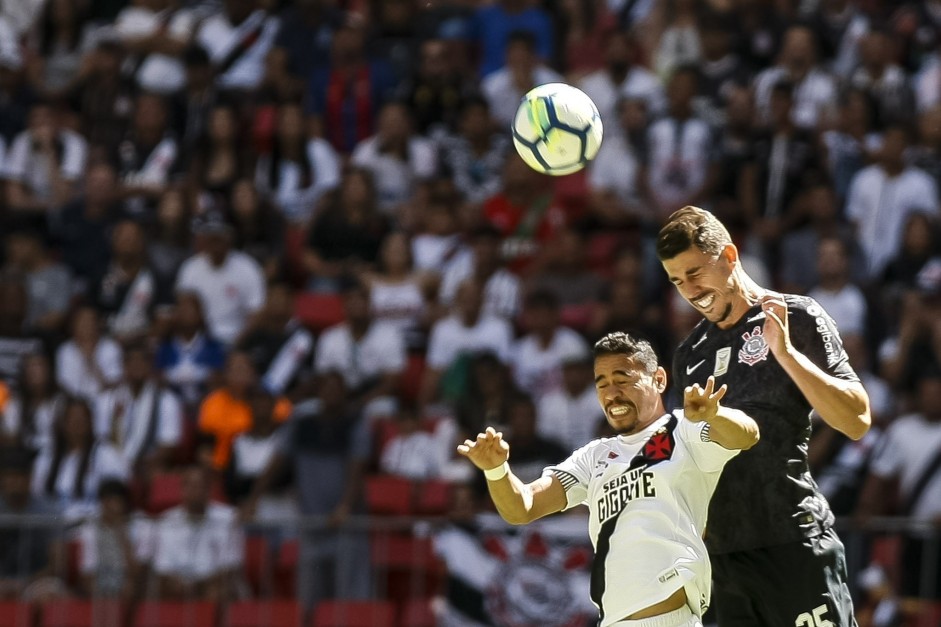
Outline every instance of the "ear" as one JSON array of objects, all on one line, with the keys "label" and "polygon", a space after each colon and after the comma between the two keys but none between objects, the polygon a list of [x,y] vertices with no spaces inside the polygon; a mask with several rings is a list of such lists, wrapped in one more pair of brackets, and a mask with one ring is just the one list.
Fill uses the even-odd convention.
[{"label": "ear", "polygon": [[665,390],[667,385],[667,374],[665,370],[662,366],[658,366],[657,370],[654,374],[654,379],[658,393],[662,394]]},{"label": "ear", "polygon": [[720,254],[720,256],[724,259],[731,265],[735,265],[739,260],[739,254],[737,248],[734,244],[730,243],[725,246]]}]

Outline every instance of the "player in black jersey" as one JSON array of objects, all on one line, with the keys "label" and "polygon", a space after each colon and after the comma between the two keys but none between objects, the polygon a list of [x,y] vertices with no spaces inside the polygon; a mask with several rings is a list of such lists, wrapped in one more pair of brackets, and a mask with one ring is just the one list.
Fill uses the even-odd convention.
[{"label": "player in black jersey", "polygon": [[759,444],[729,462],[711,502],[705,539],[713,563],[715,605],[720,627],[848,627],[856,625],[849,594],[843,545],[832,529],[833,515],[810,474],[807,455],[812,409],[829,425],[856,440],[870,429],[869,398],[850,365],[834,321],[811,297],[774,293],[756,284],[742,269],[737,250],[727,230],[710,212],[686,206],[672,215],[657,238],[657,254],[677,292],[705,318],[678,347],[673,363],[674,381],[679,390],[714,376],[718,383],[730,383],[724,403],[754,417],[762,434]]}]

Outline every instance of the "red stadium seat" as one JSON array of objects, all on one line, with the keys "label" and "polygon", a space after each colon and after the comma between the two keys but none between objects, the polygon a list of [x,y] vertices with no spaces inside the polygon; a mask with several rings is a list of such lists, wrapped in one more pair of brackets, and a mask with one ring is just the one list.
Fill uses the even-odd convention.
[{"label": "red stadium seat", "polygon": [[40,627],[123,627],[125,607],[121,602],[108,600],[89,601],[85,600],[62,600],[48,603],[42,606]]},{"label": "red stadium seat", "polygon": [[268,600],[266,601],[241,601],[230,604],[227,610],[224,627],[301,627],[301,607],[297,601],[289,600]]},{"label": "red stadium seat", "polygon": [[368,509],[370,513],[380,515],[395,515],[406,516],[411,514],[413,510],[414,486],[408,479],[385,475],[373,475],[366,478],[365,485],[365,496]]},{"label": "red stadium seat", "polygon": [[146,511],[151,514],[158,514],[177,505],[179,505],[182,499],[182,475],[178,473],[163,473],[154,475],[149,486]]},{"label": "red stadium seat", "polygon": [[341,322],[345,319],[345,314],[342,297],[334,294],[306,293],[299,293],[295,299],[295,314],[299,320],[309,328],[318,333],[331,326]]},{"label": "red stadium seat", "polygon": [[409,599],[402,604],[399,621],[399,627],[437,627],[437,621],[430,598],[422,598],[418,599]]},{"label": "red stadium seat", "polygon": [[395,627],[396,608],[392,602],[384,601],[352,601],[332,600],[321,602],[316,608],[311,623],[311,627]]},{"label": "red stadium seat", "polygon": [[257,535],[247,535],[245,539],[244,558],[244,564],[243,568],[245,579],[255,596],[264,596],[270,594],[271,580],[273,573],[271,554],[271,549],[265,537]]},{"label": "red stadium seat", "polygon": [[444,579],[445,568],[443,563],[434,552],[430,538],[417,538],[408,534],[394,533],[379,533],[374,535],[371,544],[371,561],[378,580],[384,582],[386,598],[398,600],[419,597],[427,597],[438,592]]},{"label": "red stadium seat", "polygon": [[35,616],[35,608],[31,604],[14,601],[4,601],[0,603],[0,627],[33,627]]},{"label": "red stadium seat", "polygon": [[405,371],[402,376],[400,387],[401,396],[406,400],[411,401],[415,401],[418,397],[421,388],[421,384],[426,365],[426,360],[424,354],[418,353],[409,355],[407,362]]},{"label": "red stadium seat", "polygon": [[296,540],[290,540],[283,543],[279,548],[275,568],[275,581],[277,588],[276,592],[279,596],[286,597],[293,597],[296,593],[296,588],[297,572],[299,560],[299,542]]},{"label": "red stadium seat", "polygon": [[211,627],[215,624],[217,616],[217,605],[212,602],[173,602],[145,601],[136,607],[134,627]]},{"label": "red stadium seat", "polygon": [[77,540],[73,539],[66,543],[66,567],[65,580],[68,585],[73,588],[77,587],[81,575],[80,571],[81,567],[81,543]]},{"label": "red stadium seat", "polygon": [[450,508],[451,492],[451,485],[449,482],[437,480],[431,480],[417,484],[418,493],[416,505],[416,513],[420,515],[443,515],[447,513]]}]

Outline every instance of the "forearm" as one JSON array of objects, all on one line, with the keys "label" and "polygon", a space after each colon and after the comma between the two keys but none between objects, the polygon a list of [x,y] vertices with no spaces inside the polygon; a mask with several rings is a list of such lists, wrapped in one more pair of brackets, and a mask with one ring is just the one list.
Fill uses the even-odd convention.
[{"label": "forearm", "polygon": [[535,519],[533,512],[533,493],[531,488],[523,482],[510,471],[501,479],[494,481],[487,480],[488,489],[492,500],[498,512],[505,521],[511,524],[519,525],[528,523]]},{"label": "forearm", "polygon": [[724,406],[720,406],[715,416],[706,421],[709,425],[709,439],[723,447],[732,450],[747,450],[756,444],[759,440],[760,435],[757,423],[742,411]]},{"label": "forearm", "polygon": [[813,408],[827,424],[855,440],[862,438],[869,429],[871,422],[869,399],[859,382],[851,382],[829,375],[796,349],[792,348],[781,356],[777,356],[778,362],[804,395]]}]

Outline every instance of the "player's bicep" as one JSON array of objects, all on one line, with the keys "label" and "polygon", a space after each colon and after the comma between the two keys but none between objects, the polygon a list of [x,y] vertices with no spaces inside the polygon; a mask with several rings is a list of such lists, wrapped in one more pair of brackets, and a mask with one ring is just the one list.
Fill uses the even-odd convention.
[{"label": "player's bicep", "polygon": [[848,356],[843,346],[839,331],[832,318],[818,303],[814,302],[796,317],[800,322],[801,332],[795,334],[795,340],[804,346],[795,344],[795,347],[831,376],[851,381],[858,381],[858,377],[849,362]]},{"label": "player's bicep", "polygon": [[532,495],[531,519],[534,520],[561,511],[566,508],[568,502],[565,489],[555,474],[550,473],[542,476],[527,485]]}]

